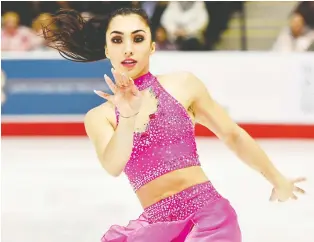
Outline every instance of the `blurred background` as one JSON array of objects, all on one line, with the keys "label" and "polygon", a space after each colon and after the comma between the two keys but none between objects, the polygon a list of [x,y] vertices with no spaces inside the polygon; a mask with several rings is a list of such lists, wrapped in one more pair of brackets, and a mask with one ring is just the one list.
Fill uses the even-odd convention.
[{"label": "blurred background", "polygon": [[[202,2],[132,1],[31,1],[12,2],[8,1],[1,4],[2,24],[1,34],[2,114],[2,135],[61,135],[84,135],[85,131],[81,124],[83,115],[94,106],[99,105],[102,101],[92,93],[93,89],[108,90],[103,78],[104,73],[111,75],[110,70],[111,64],[106,60],[90,64],[81,64],[64,61],[56,51],[46,47],[42,34],[41,26],[49,24],[52,16],[59,8],[71,8],[81,12],[83,17],[87,19],[96,15],[105,15],[116,9],[123,7],[138,7],[146,10],[152,23],[152,31],[157,44],[158,51],[152,58],[151,70],[155,73],[163,73],[179,70],[191,71],[200,77],[215,97],[229,112],[236,121],[245,125],[257,136],[276,136],[313,137],[313,133],[308,126],[297,126],[301,124],[312,124],[314,108],[313,88],[314,12],[314,1],[261,2],[229,1],[222,2],[214,1]],[[262,131],[251,126],[261,124],[278,125]],[[210,133],[197,127],[197,134],[210,135]],[[288,123],[295,124],[288,131],[286,126],[276,126]]]},{"label": "blurred background", "polygon": [[[85,112],[103,102],[92,90],[109,91],[103,79],[104,74],[110,75],[111,64],[107,60],[85,64],[66,61],[55,51],[46,47],[42,36],[41,25],[49,23],[52,15],[60,8],[77,9],[86,19],[98,15],[105,15],[120,7],[139,7],[145,9],[152,23],[152,30],[157,46],[157,51],[151,58],[151,73],[158,74],[179,71],[189,71],[200,77],[212,95],[227,111],[232,118],[255,138],[284,173],[293,176],[304,175],[311,178],[305,187],[314,193],[314,164],[314,1],[202,1],[187,2],[151,1],[1,1],[1,127],[2,143],[1,147],[2,231],[2,242],[98,241],[111,224],[127,224],[129,219],[137,218],[141,210],[124,176],[119,179],[110,178],[99,165],[94,150],[86,136],[83,123]],[[314,237],[314,199],[311,193],[297,204],[271,207],[267,202],[270,188],[266,182],[253,172],[240,164],[234,156],[204,127],[196,125],[196,133],[201,160],[214,185],[230,200],[238,212],[244,235],[244,241],[253,242],[271,241],[282,242],[312,242]],[[289,224],[284,218],[287,213],[290,217]]]},{"label": "blurred background", "polygon": [[[47,50],[41,38],[35,36],[41,32],[41,23],[48,23],[51,15],[61,8],[70,8],[80,11],[85,18],[97,15],[105,15],[120,7],[136,7],[145,9],[151,19],[153,31],[160,50],[175,50],[196,51],[222,50],[293,51],[313,51],[314,1],[289,1],[279,2],[274,1],[268,2],[226,1],[222,2],[216,1],[178,2],[156,1],[36,1],[24,1],[22,2],[3,2],[1,7],[2,21],[2,51],[24,51]],[[179,26],[187,18],[195,20],[189,22],[189,26]]]}]

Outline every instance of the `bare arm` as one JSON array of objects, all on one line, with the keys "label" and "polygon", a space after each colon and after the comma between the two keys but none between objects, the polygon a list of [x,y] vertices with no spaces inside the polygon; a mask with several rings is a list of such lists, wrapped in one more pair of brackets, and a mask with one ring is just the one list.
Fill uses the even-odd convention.
[{"label": "bare arm", "polygon": [[[113,94],[105,93],[101,91],[95,91],[96,94],[108,101],[106,104],[95,108],[91,110],[86,114],[85,121],[85,129],[95,148],[99,159],[102,165],[108,173],[114,176],[119,176],[124,169],[132,151],[134,131],[136,116],[139,112],[142,101],[142,96],[135,85],[133,80],[127,77],[126,75],[119,73],[112,69],[116,84],[105,74],[105,80]],[[117,107],[120,112],[120,117],[119,124],[115,130],[105,115],[109,115],[113,107]]]},{"label": "bare arm", "polygon": [[119,176],[122,172],[126,164],[129,159],[132,149],[133,145],[133,133],[135,122],[135,116],[127,119],[121,118],[118,126],[115,131],[114,129],[107,119],[104,114],[105,110],[100,107],[96,107],[88,112],[85,117],[85,128],[88,136],[92,142],[94,146],[99,160],[101,164],[107,172],[113,176]]},{"label": "bare arm", "polygon": [[197,122],[198,122],[214,132],[237,156],[249,166],[259,172],[274,186],[270,198],[271,201],[279,200],[280,201],[285,201],[289,199],[298,199],[294,192],[305,193],[305,191],[294,184],[306,180],[302,177],[290,180],[283,176],[276,168],[265,153],[247,132],[241,128],[233,121],[231,119],[221,106],[214,101],[210,96],[205,86],[199,79],[188,73],[187,82],[187,88],[192,91],[193,95],[192,103],[191,107],[194,111]]},{"label": "bare arm", "polygon": [[275,201],[277,200],[282,202],[291,199],[297,199],[295,192],[303,194],[306,192],[294,184],[300,182],[307,180],[303,177],[299,177],[294,179],[288,179],[279,172],[265,153],[246,131],[238,126],[229,116],[222,107],[211,98],[204,84],[192,74],[187,74],[186,83],[187,88],[192,91],[192,101],[191,108],[193,109],[196,120],[198,122],[214,132],[237,156],[249,166],[262,174],[273,186],[272,192],[270,197],[270,201]]},{"label": "bare arm", "polygon": [[203,125],[215,133],[216,136],[221,140],[244,162],[249,166],[259,172],[276,188],[284,178],[283,176],[276,168],[265,153],[249,134],[235,123],[229,116],[221,106],[212,99],[204,84],[193,75],[189,74],[189,82],[194,93],[197,94],[193,100],[192,108],[195,114],[197,122]]}]

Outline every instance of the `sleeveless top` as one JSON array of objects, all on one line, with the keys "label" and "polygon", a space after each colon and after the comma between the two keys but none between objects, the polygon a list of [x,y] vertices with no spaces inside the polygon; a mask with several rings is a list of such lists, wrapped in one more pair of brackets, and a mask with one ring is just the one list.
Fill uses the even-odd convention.
[{"label": "sleeveless top", "polygon": [[[162,87],[155,76],[149,72],[133,81],[140,91],[147,89],[157,100],[157,111],[149,116],[149,121],[144,132],[134,132],[132,152],[124,170],[134,191],[138,190],[142,186],[160,176],[172,171],[192,166],[200,166],[195,139],[194,125],[184,107]],[[119,122],[119,112],[116,107],[115,111],[118,125]]]}]

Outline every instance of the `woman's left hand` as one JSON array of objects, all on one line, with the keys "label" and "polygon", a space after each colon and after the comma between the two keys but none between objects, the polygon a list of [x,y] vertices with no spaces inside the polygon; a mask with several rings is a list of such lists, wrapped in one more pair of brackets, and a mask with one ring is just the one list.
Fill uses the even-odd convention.
[{"label": "woman's left hand", "polygon": [[298,177],[300,178],[292,179],[293,180],[286,179],[286,178],[281,181],[278,186],[273,188],[270,198],[270,201],[275,201],[284,202],[290,199],[296,200],[298,198],[295,193],[305,194],[305,191],[296,185],[296,183],[302,182],[306,180],[306,178],[302,177]]}]

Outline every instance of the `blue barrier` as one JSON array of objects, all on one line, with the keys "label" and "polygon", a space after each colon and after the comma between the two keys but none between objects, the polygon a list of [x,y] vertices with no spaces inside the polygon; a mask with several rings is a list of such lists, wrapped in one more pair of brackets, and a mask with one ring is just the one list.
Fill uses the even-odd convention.
[{"label": "blue barrier", "polygon": [[107,60],[90,63],[77,63],[65,60],[2,60],[2,71],[5,77],[4,93],[6,94],[6,99],[2,106],[2,115],[39,115],[43,114],[47,115],[76,114],[84,114],[90,109],[104,102],[104,100],[94,94],[93,90],[101,90],[110,92],[108,87],[104,79],[104,73],[112,78],[111,67],[111,63]]}]

